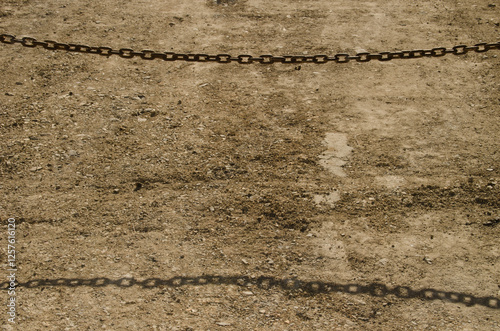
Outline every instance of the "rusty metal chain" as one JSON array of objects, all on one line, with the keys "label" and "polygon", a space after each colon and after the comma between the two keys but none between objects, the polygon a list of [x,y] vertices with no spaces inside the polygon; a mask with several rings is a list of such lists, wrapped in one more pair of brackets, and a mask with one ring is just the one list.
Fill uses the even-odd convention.
[{"label": "rusty metal chain", "polygon": [[257,56],[247,55],[243,55],[233,56],[229,54],[222,54],[212,55],[197,53],[188,53],[158,52],[150,50],[135,51],[129,48],[114,49],[110,47],[102,46],[98,47],[79,44],[63,43],[49,40],[41,41],[31,37],[25,37],[18,39],[14,35],[4,34],[0,34],[0,42],[7,44],[21,44],[22,46],[32,48],[40,46],[49,50],[61,50],[69,52],[96,54],[103,56],[117,55],[123,58],[130,58],[139,57],[144,60],[153,60],[158,59],[166,61],[214,62],[223,63],[236,62],[240,64],[248,64],[257,63],[266,64],[281,63],[290,64],[313,63],[319,64],[331,62],[340,63],[347,63],[351,61],[364,62],[368,62],[372,60],[385,61],[389,61],[395,59],[412,59],[426,57],[440,57],[449,54],[462,55],[472,51],[480,53],[495,49],[500,49],[500,42],[492,43],[479,43],[472,46],[462,45],[458,45],[451,48],[440,47],[429,49],[419,49],[407,51],[384,52],[376,53],[363,52],[352,55],[345,53],[338,53],[333,56],[323,55],[286,55],[282,56],[264,55]]}]

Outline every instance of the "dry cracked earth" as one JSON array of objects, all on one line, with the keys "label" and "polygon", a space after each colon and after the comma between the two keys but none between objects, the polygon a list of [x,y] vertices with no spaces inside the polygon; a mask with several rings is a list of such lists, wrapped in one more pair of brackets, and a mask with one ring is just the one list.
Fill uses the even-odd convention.
[{"label": "dry cracked earth", "polygon": [[[0,43],[0,216],[3,226],[0,238],[2,330],[495,330],[500,328],[500,238],[500,138],[500,50],[403,60],[315,64],[250,64],[129,59],[24,47]],[[394,51],[499,41],[500,3],[494,0],[375,1],[314,0],[126,1],[3,0],[0,4],[0,33],[68,43],[185,53],[303,55]],[[8,219],[15,219],[16,307],[15,324],[9,320]]]}]

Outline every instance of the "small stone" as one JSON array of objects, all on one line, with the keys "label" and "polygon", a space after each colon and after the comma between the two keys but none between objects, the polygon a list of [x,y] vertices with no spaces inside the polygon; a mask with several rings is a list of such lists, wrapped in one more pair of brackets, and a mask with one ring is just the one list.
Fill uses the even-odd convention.
[{"label": "small stone", "polygon": [[113,191],[113,194],[118,194],[119,193],[119,189],[115,188]]},{"label": "small stone", "polygon": [[366,305],[366,302],[362,300],[356,299],[357,302],[362,305]]},{"label": "small stone", "polygon": [[29,169],[29,171],[34,172],[42,169],[43,168],[39,166],[37,167],[33,167]]},{"label": "small stone", "polygon": [[264,314],[267,312],[263,309],[261,309],[260,308],[259,313]]},{"label": "small stone", "polygon": [[484,226],[494,226],[498,224],[499,222],[500,224],[500,217],[496,218],[486,221],[488,222],[483,223]]},{"label": "small stone", "polygon": [[246,265],[250,264],[249,263],[246,259],[242,259],[242,263]]},{"label": "small stone", "polygon": [[242,291],[242,294],[247,296],[251,296],[254,295],[253,292],[249,291]]},{"label": "small stone", "polygon": [[230,326],[233,324],[229,322],[218,321],[220,322],[216,322],[217,325],[222,326]]},{"label": "small stone", "polygon": [[74,150],[69,150],[68,153],[69,156],[77,156],[78,154],[78,152]]},{"label": "small stone", "polygon": [[14,96],[14,94],[10,92],[6,92],[5,95],[10,96]]},{"label": "small stone", "polygon": [[379,260],[379,264],[384,265],[386,265],[389,261],[387,258],[383,258]]},{"label": "small stone", "polygon": [[425,256],[423,260],[427,263],[430,264],[432,264],[432,260],[430,258],[426,257]]},{"label": "small stone", "polygon": [[148,120],[145,118],[138,118],[139,123],[140,122],[144,122]]}]

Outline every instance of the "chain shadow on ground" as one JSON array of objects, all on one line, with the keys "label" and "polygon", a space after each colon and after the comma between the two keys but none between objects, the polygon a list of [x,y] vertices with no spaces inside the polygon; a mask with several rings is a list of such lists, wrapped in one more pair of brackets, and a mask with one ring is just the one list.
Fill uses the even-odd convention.
[{"label": "chain shadow on ground", "polygon": [[[277,288],[288,291],[299,291],[311,295],[326,293],[368,294],[375,297],[384,297],[390,295],[401,298],[419,298],[425,300],[439,300],[463,304],[467,306],[479,305],[494,309],[500,309],[500,299],[493,297],[477,297],[464,293],[441,291],[429,288],[416,290],[403,286],[399,286],[392,288],[380,283],[373,283],[365,285],[357,284],[341,284],[332,282],[310,281],[303,281],[296,279],[281,279],[274,277],[265,277],[253,278],[246,276],[228,276],[206,275],[195,277],[173,277],[168,279],[152,278],[141,280],[133,278],[122,278],[114,280],[105,277],[88,279],[70,278],[48,279],[38,279],[16,284],[17,287],[32,288],[51,286],[80,287],[80,286],[99,287],[114,285],[120,287],[140,286],[146,289],[164,286],[170,287],[216,285],[236,285],[244,287],[255,286],[265,290],[273,288]],[[10,287],[9,281],[1,284],[0,289],[4,290]]]}]

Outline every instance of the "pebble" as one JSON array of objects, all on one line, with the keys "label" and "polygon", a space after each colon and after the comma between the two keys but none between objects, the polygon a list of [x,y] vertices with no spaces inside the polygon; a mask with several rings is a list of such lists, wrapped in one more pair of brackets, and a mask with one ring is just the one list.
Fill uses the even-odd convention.
[{"label": "pebble", "polygon": [[233,324],[229,322],[225,322],[219,321],[221,322],[216,322],[217,325],[222,326],[230,326]]},{"label": "pebble", "polygon": [[500,217],[496,218],[486,221],[488,222],[483,223],[484,226],[494,226],[499,223],[500,223]]},{"label": "pebble", "polygon": [[386,265],[389,261],[389,259],[385,258],[383,258],[379,260],[379,264],[384,265]]},{"label": "pebble", "polygon": [[249,291],[242,291],[242,294],[248,296],[253,296],[254,295],[253,292]]}]

